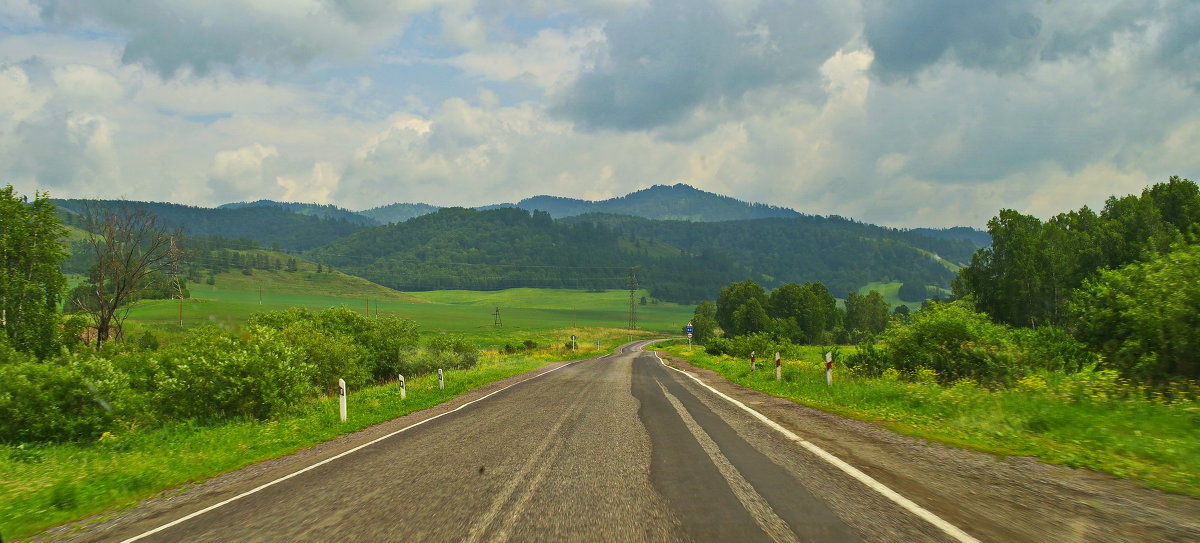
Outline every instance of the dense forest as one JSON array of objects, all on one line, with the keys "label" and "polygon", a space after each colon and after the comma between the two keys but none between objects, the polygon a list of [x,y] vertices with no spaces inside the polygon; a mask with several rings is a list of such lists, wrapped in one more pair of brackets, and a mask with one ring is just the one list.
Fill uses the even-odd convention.
[{"label": "dense forest", "polygon": [[[653,187],[618,198],[597,202],[542,196],[485,210],[444,210],[424,204],[394,204],[356,213],[328,205],[260,201],[227,204],[215,209],[164,203],[112,201],[54,200],[65,224],[79,226],[86,207],[142,207],[183,232],[189,251],[185,272],[189,282],[207,281],[218,269],[278,267],[277,262],[241,261],[235,252],[265,247],[294,254],[312,250],[314,259],[394,288],[421,290],[448,288],[495,289],[523,286],[558,288],[627,288],[629,267],[638,267],[637,280],[661,299],[686,303],[699,300],[729,281],[750,278],[770,288],[788,282],[822,281],[839,297],[870,282],[904,282],[919,298],[927,286],[947,289],[958,265],[967,263],[976,245],[965,238],[982,233],[968,229],[920,232],[885,228],[836,217],[806,216],[791,210],[746,202],[681,185]],[[85,275],[89,263],[74,246],[64,269]],[[554,217],[583,211],[587,214],[557,222]],[[645,216],[686,218],[691,220],[657,220]],[[595,211],[618,211],[626,215],[600,214]]]},{"label": "dense forest", "polygon": [[521,209],[546,211],[554,218],[570,217],[589,213],[614,213],[661,220],[679,220],[708,222],[780,217],[800,217],[800,213],[790,209],[757,203],[749,203],[730,197],[703,191],[684,184],[677,184],[672,186],[657,185],[623,196],[600,201],[592,201],[550,196],[538,196],[522,200],[515,205]]},{"label": "dense forest", "polygon": [[636,281],[658,299],[683,302],[697,301],[721,285],[753,273],[713,254],[690,254],[632,235],[621,235],[606,227],[588,223],[573,225],[553,220],[548,213],[509,208],[482,211],[459,208],[449,208],[401,223],[369,229],[308,253],[309,258],[399,290],[467,289],[486,290],[521,287],[600,289],[627,288],[630,268],[636,268]]},{"label": "dense forest", "polygon": [[87,205],[99,208],[117,206],[140,207],[161,218],[166,225],[180,228],[188,236],[217,236],[229,239],[245,238],[256,241],[264,246],[275,247],[287,251],[302,251],[321,246],[363,229],[361,225],[344,220],[332,220],[296,213],[279,206],[258,206],[227,209],[215,209],[168,203],[104,200],[57,199],[52,201],[58,208],[63,222],[69,225],[78,226]]},{"label": "dense forest", "polygon": [[820,281],[839,296],[873,281],[896,281],[948,287],[955,276],[950,266],[932,256],[937,255],[952,265],[968,262],[976,246],[967,240],[934,238],[907,231],[886,228],[836,217],[805,216],[789,219],[766,219],[704,223],[677,221],[657,221],[627,216],[590,214],[566,220],[573,223],[592,223],[662,242],[694,254],[706,253],[719,254],[768,277],[765,284],[770,287],[787,282]]},{"label": "dense forest", "polygon": [[329,220],[340,220],[364,226],[374,226],[383,223],[363,213],[358,213],[329,204],[325,204],[290,202],[281,202],[270,200],[258,200],[251,202],[237,202],[220,205],[217,209],[236,209],[260,207],[278,207],[300,215],[306,215]]},{"label": "dense forest", "polygon": [[358,214],[371,219],[378,224],[384,224],[402,222],[415,217],[436,212],[440,207],[422,203],[394,203],[357,212]]}]

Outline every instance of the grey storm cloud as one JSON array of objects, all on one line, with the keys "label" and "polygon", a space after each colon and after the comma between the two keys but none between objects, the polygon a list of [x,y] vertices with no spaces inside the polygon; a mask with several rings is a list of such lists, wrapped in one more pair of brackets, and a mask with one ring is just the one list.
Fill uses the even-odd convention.
[{"label": "grey storm cloud", "polygon": [[746,12],[738,13],[734,7],[707,0],[663,0],[609,22],[605,29],[608,46],[607,55],[556,98],[552,111],[586,129],[644,130],[675,123],[700,106],[738,100],[748,91],[770,85],[816,79],[820,65],[851,38],[854,31],[853,18],[843,11],[843,4],[833,1],[763,1]]},{"label": "grey storm cloud", "polygon": [[1043,21],[1031,12],[1035,0],[997,1],[924,0],[866,0],[864,4],[864,35],[875,56],[872,68],[876,75],[885,80],[905,79],[938,62],[951,53],[962,66],[1008,72],[1027,64],[1037,57],[1038,37],[1043,31]]},{"label": "grey storm cloud", "polygon": [[1193,0],[1178,0],[1168,3],[1166,28],[1157,48],[1157,60],[1184,77],[1195,87],[1200,87],[1200,3]]},{"label": "grey storm cloud", "polygon": [[343,57],[368,51],[372,40],[403,29],[406,15],[405,3],[379,0],[352,2],[343,0],[323,2],[304,6],[282,2],[259,2],[168,0],[38,0],[43,19],[66,25],[96,25],[128,34],[122,60],[127,63],[144,63],[168,78],[186,70],[202,76],[218,68],[240,69],[248,64],[273,68],[301,66],[322,57]]},{"label": "grey storm cloud", "polygon": [[[1192,0],[1118,0],[1106,2],[1069,2],[1057,4],[1035,0],[962,1],[958,0],[865,0],[863,4],[863,35],[875,55],[871,71],[884,82],[910,80],[926,69],[943,62],[1004,74],[1020,71],[1037,62],[1051,62],[1073,57],[1090,57],[1105,53],[1112,48],[1117,36],[1131,33],[1156,41],[1157,53],[1146,60],[1152,65],[1179,73],[1196,82],[1196,66],[1200,61],[1200,4]],[[1156,25],[1162,27],[1159,32],[1151,32]]]}]

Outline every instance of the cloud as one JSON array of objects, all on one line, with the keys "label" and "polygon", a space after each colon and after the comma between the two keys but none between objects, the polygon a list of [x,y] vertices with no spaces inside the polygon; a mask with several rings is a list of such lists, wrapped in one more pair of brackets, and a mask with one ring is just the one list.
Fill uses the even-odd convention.
[{"label": "cloud", "polygon": [[818,67],[850,38],[854,28],[841,3],[820,1],[790,2],[766,0],[746,6],[703,0],[659,0],[648,7],[611,20],[605,28],[607,51],[592,70],[584,72],[570,87],[556,97],[554,112],[584,129],[647,130],[677,122],[701,107],[723,106],[741,99],[747,92],[767,86],[816,79]]},{"label": "cloud", "polygon": [[908,78],[949,56],[962,65],[1002,72],[1010,72],[1035,60],[1043,21],[1031,12],[1036,0],[965,2],[954,0],[912,0],[906,1],[864,0],[864,35],[875,56],[874,73],[885,81]]},{"label": "cloud", "polygon": [[266,146],[258,143],[232,150],[219,151],[214,157],[209,174],[210,188],[232,201],[244,199],[259,194],[264,186],[275,185],[275,177],[271,172],[273,164],[280,154],[275,146]]},{"label": "cloud", "polygon": [[575,79],[586,66],[597,48],[604,44],[603,31],[597,27],[583,27],[563,30],[551,29],[542,29],[523,43],[499,43],[468,51],[445,62],[459,68],[467,74],[494,81],[517,81],[534,85],[544,89],[553,90]]},{"label": "cloud", "polygon": [[863,37],[876,56],[871,71],[882,81],[891,83],[911,81],[925,71],[943,63],[1000,74],[1026,72],[1037,64],[1073,59],[1102,57],[1133,35],[1154,47],[1141,51],[1144,62],[1151,66],[1173,72],[1193,82],[1197,82],[1195,67],[1200,60],[1200,7],[1190,0],[1104,0],[1097,2],[1043,2],[1035,0],[1002,0],[983,2],[962,2],[954,0],[863,0]]},{"label": "cloud", "polygon": [[362,56],[387,37],[402,33],[411,15],[432,8],[429,1],[392,2],[380,0],[353,2],[346,1],[220,0],[197,2],[186,0],[38,0],[43,17],[58,24],[116,30],[126,35],[122,58],[125,63],[144,63],[165,77],[188,73],[204,76],[219,68],[239,70],[249,67],[279,71],[307,65],[318,59],[344,59]]}]

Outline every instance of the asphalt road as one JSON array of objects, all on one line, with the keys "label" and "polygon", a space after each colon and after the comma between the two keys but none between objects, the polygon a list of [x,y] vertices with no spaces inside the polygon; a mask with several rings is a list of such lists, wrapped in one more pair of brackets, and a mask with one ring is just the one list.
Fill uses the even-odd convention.
[{"label": "asphalt road", "polygon": [[[950,529],[901,506],[906,490],[874,489],[836,464],[842,456],[825,458],[746,410],[684,373],[667,367],[639,341],[605,357],[568,364],[452,411],[446,408],[412,428],[332,459],[335,452],[260,470],[193,498],[158,503],[143,513],[74,534],[72,540],[107,541],[474,541],[735,541],[740,542],[971,541],[976,527],[993,540],[1059,540],[1036,528],[1030,533],[998,529],[981,514],[978,526],[959,515],[944,519],[914,504]],[[931,497],[913,496],[943,512],[960,508]],[[861,449],[855,439],[839,441],[844,456]],[[328,461],[297,475],[291,475],[321,459]],[[976,501],[995,504],[982,495]]]}]

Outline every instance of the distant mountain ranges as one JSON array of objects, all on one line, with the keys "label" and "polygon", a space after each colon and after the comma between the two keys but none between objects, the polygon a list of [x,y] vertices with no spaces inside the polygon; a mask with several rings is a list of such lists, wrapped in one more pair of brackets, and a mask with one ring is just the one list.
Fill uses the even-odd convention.
[{"label": "distant mountain ranges", "polygon": [[903,230],[876,226],[839,217],[808,215],[786,208],[750,203],[681,185],[659,185],[600,202],[544,195],[475,209],[443,208],[421,203],[398,203],[355,212],[329,205],[270,201],[238,202],[211,208],[151,202],[56,200],[66,223],[78,225],[87,206],[138,205],[193,237],[240,239],[305,256],[401,291],[458,288],[484,290],[514,287],[625,288],[629,268],[639,269],[639,283],[659,299],[686,303],[713,298],[722,284],[750,277],[770,287],[786,282],[823,281],[837,296],[874,281],[906,281],[947,288],[958,266],[966,265],[975,249],[990,243],[987,233],[969,228]]}]

